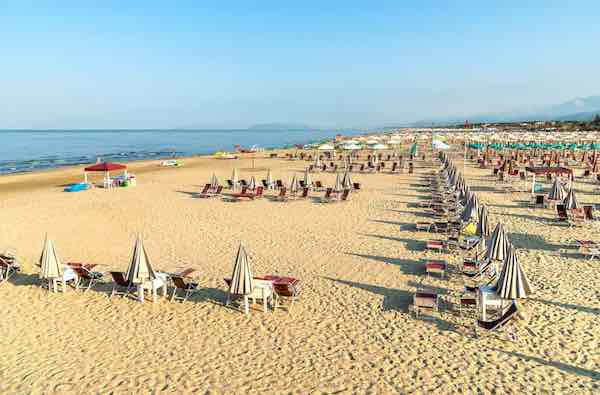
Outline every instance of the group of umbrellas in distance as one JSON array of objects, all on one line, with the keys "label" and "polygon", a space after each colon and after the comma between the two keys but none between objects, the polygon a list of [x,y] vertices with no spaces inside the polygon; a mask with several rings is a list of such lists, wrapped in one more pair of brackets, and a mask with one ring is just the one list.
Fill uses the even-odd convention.
[{"label": "group of umbrellas in distance", "polygon": [[[439,153],[443,164],[442,174],[447,176],[447,186],[456,191],[459,201],[465,203],[460,216],[462,223],[469,223],[477,221],[476,234],[485,242],[486,249],[481,262],[502,262],[502,268],[493,285],[496,294],[503,299],[518,299],[527,298],[532,291],[529,281],[519,261],[517,250],[510,241],[502,223],[498,222],[490,236],[489,229],[490,229],[487,208],[479,203],[475,194],[470,191],[456,167],[445,153]],[[574,200],[574,193],[570,193]]]}]

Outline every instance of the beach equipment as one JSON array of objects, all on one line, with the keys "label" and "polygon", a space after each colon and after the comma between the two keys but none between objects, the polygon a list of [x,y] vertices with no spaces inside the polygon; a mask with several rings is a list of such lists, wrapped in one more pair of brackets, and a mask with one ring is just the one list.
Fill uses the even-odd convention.
[{"label": "beach equipment", "polygon": [[111,271],[110,274],[113,280],[113,287],[109,299],[116,295],[120,294],[123,296],[128,295],[134,286],[133,283],[126,279],[125,274],[121,272]]},{"label": "beach equipment", "polygon": [[233,189],[235,190],[237,187],[239,181],[237,180],[239,179],[238,172],[237,168],[234,168],[232,172],[232,175],[231,180],[233,184]]},{"label": "beach equipment", "polygon": [[[39,264],[41,268],[39,275],[39,278],[43,280],[48,280],[49,288],[50,290],[50,283],[52,283],[53,289],[56,293],[56,281],[60,278],[62,278],[62,264],[56,252],[53,242],[46,236],[42,253],[40,257]],[[63,282],[63,292],[65,285],[63,280]]]},{"label": "beach equipment", "polygon": [[548,195],[548,199],[550,200],[561,201],[565,199],[566,195],[564,188],[558,177],[554,179],[554,181],[551,190]]},{"label": "beach equipment", "polygon": [[289,191],[292,195],[293,194],[297,193],[298,189],[298,184],[296,176],[296,174],[294,174],[289,184]]},{"label": "beach equipment", "polygon": [[253,190],[256,188],[256,180],[254,176],[251,176],[248,186],[248,189]]},{"label": "beach equipment", "polygon": [[274,183],[272,175],[271,169],[268,169],[266,179],[267,185],[269,189],[273,189]]},{"label": "beach equipment", "polygon": [[563,202],[564,205],[567,210],[580,208],[577,200],[575,194],[574,188],[571,188],[567,194]]},{"label": "beach equipment", "polygon": [[327,143],[320,145],[317,149],[321,151],[332,151],[336,148],[331,144]]},{"label": "beach equipment", "polygon": [[215,173],[213,172],[210,183],[211,189],[215,190],[218,188],[219,184],[218,178],[217,178]]},{"label": "beach equipment", "polygon": [[229,293],[227,301],[229,305],[231,295],[239,295],[243,296],[245,313],[249,314],[248,295],[252,294],[253,290],[253,278],[247,254],[243,244],[240,243],[235,261],[229,289]]},{"label": "beach equipment", "polygon": [[110,180],[110,171],[124,170],[128,167],[122,164],[116,163],[105,162],[101,162],[84,168],[84,182],[88,184],[88,179],[87,172],[104,172],[105,185],[107,185],[107,181]]},{"label": "beach equipment", "polygon": [[464,222],[468,222],[477,218],[479,205],[475,194],[472,194],[470,199],[468,201],[461,215],[460,219]]},{"label": "beach equipment", "polygon": [[511,246],[509,249],[504,261],[503,267],[496,284],[496,292],[499,297],[503,299],[515,299],[526,298],[532,291],[528,279],[519,262],[515,247]]},{"label": "beach equipment", "polygon": [[353,182],[352,182],[350,173],[347,170],[344,174],[342,181],[342,185],[344,189],[346,189],[351,190],[353,185]]},{"label": "beach equipment", "polygon": [[410,155],[414,157],[418,155],[418,147],[417,143],[413,143],[409,151]]},{"label": "beach equipment", "polygon": [[511,319],[515,317],[518,312],[517,303],[514,301],[505,309],[500,317],[496,319],[491,321],[487,321],[478,319],[476,322],[475,332],[477,335],[477,330],[478,328],[482,329],[486,331],[491,331],[499,329],[509,322]]},{"label": "beach equipment", "polygon": [[498,223],[495,228],[490,238],[486,252],[485,259],[490,261],[495,260],[502,261],[506,258],[510,243],[505,232],[504,227],[502,223]]},{"label": "beach equipment", "polygon": [[433,140],[432,143],[432,147],[435,149],[441,150],[445,150],[449,149],[449,145],[439,140]]},{"label": "beach equipment", "polygon": [[488,211],[486,206],[482,205],[479,210],[478,216],[479,218],[477,225],[476,234],[482,238],[486,238],[489,237],[490,233],[488,215]]},{"label": "beach equipment", "polygon": [[[143,302],[144,298],[143,285],[148,282],[152,282],[156,279],[156,275],[151,265],[142,240],[141,235],[138,235],[134,247],[132,258],[126,273],[126,278],[129,282],[138,286],[139,300]],[[155,292],[154,283],[152,286],[153,293]]]},{"label": "beach equipment", "polygon": [[340,174],[341,173],[337,173],[336,176],[336,178],[333,190],[337,192],[342,191],[343,188],[342,181]]},{"label": "beach equipment", "polygon": [[303,182],[304,180],[304,186],[310,188],[312,185],[312,180],[308,168],[306,168],[304,173],[304,177]]}]

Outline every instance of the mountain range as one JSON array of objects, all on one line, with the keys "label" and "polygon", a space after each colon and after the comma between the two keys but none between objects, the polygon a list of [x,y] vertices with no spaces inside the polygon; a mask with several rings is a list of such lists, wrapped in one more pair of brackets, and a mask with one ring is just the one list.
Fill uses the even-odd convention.
[{"label": "mountain range", "polygon": [[500,113],[475,114],[471,116],[444,117],[427,119],[418,121],[411,124],[411,126],[423,126],[455,124],[463,124],[466,118],[471,123],[502,122],[535,121],[587,121],[592,120],[595,115],[600,114],[600,96],[591,96],[587,97],[576,98],[559,104],[547,106],[530,111],[522,111],[518,110]]}]

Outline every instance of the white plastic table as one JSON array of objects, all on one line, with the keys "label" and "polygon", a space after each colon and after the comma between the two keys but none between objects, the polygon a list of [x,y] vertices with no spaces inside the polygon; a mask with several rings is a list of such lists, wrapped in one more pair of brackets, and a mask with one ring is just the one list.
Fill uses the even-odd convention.
[{"label": "white plastic table", "polygon": [[53,278],[49,280],[52,284],[52,288],[53,292],[57,292],[57,283],[62,281],[62,292],[64,293],[66,289],[66,282],[73,280],[78,283],[78,276],[76,272],[69,266],[65,266],[63,269],[62,277]]},{"label": "white plastic table", "polygon": [[157,294],[157,289],[162,289],[162,296],[167,297],[168,274],[160,272],[155,272],[156,277],[154,280],[143,283],[138,285],[138,298],[140,302],[144,302],[144,290],[151,290],[152,294],[153,302],[156,302]]},{"label": "white plastic table", "polygon": [[479,288],[478,296],[479,300],[479,305],[481,309],[481,316],[483,321],[487,321],[487,316],[486,311],[488,306],[495,307],[502,307],[505,301],[499,297],[492,286],[483,286]]}]

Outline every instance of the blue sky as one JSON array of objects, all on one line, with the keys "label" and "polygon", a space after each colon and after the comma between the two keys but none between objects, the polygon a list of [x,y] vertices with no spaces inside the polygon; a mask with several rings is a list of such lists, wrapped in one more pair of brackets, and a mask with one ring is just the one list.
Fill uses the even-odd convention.
[{"label": "blue sky", "polygon": [[462,1],[380,2],[324,1],[203,2],[197,1],[57,2],[4,0],[0,8],[0,128],[98,128],[243,127],[262,122],[296,122],[325,127],[369,127],[439,116],[476,114],[542,106],[578,97],[600,94],[600,38],[600,1]]}]

